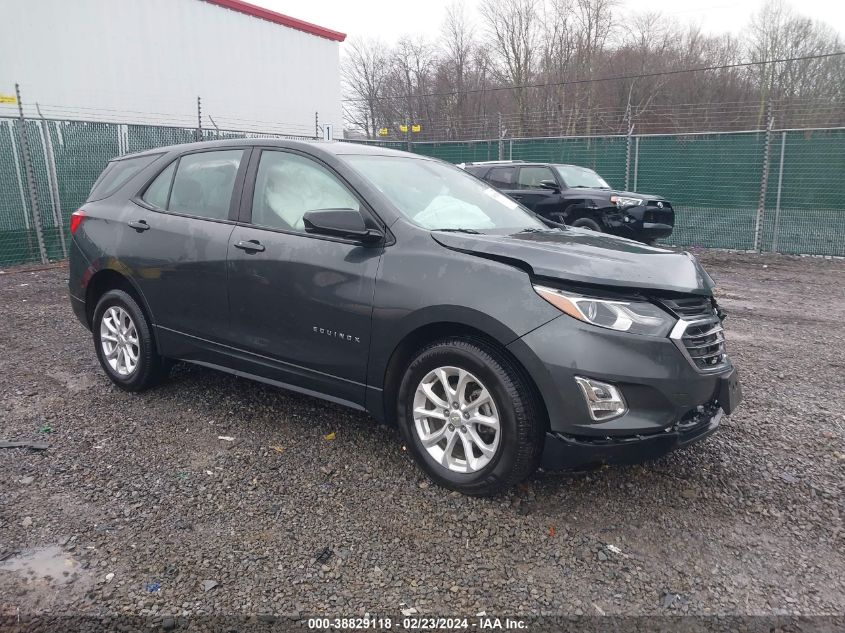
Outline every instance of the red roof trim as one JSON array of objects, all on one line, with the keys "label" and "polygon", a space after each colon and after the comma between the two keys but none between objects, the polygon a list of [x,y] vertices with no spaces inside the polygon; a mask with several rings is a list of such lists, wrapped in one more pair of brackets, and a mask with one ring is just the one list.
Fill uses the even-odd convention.
[{"label": "red roof trim", "polygon": [[335,31],[266,9],[240,0],[205,0],[210,3],[271,22],[331,40],[341,42],[345,40],[346,34]]}]

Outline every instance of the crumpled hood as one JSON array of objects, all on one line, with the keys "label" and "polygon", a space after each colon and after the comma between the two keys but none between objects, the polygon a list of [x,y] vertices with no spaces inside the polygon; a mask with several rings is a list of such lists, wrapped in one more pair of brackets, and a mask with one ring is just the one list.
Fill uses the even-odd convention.
[{"label": "crumpled hood", "polygon": [[638,198],[646,200],[657,200],[666,201],[666,198],[660,195],[627,191],[615,189],[589,188],[582,187],[570,189],[570,192],[577,192],[585,197],[599,197],[608,198],[612,196],[620,196]]},{"label": "crumpled hood", "polygon": [[562,230],[537,231],[516,233],[511,235],[474,234],[433,231],[431,236],[440,244],[448,248],[496,260],[526,265],[538,276],[580,283],[612,287],[618,289],[651,289],[703,295],[711,295],[714,282],[695,257],[686,252],[676,252],[626,239],[581,229],[569,228]]}]

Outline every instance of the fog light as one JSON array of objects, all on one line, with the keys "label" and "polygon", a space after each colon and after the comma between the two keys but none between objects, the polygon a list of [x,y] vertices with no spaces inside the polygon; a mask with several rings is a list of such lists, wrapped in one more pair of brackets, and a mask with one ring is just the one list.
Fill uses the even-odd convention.
[{"label": "fog light", "polygon": [[575,376],[575,380],[584,395],[591,418],[596,421],[606,421],[623,415],[628,410],[620,389],[610,384],[579,376]]}]

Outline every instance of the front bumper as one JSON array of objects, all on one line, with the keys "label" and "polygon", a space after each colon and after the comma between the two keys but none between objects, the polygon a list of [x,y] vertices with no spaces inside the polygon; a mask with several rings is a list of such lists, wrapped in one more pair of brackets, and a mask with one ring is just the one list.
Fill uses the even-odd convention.
[{"label": "front bumper", "polygon": [[657,434],[612,438],[608,437],[600,438],[581,437],[551,432],[547,432],[541,463],[542,468],[549,470],[576,469],[604,464],[630,464],[653,460],[666,454],[677,448],[703,440],[718,429],[724,412],[720,407],[706,408],[707,413],[693,424],[677,424],[669,429]]},{"label": "front bumper", "polygon": [[635,227],[635,232],[645,238],[651,239],[664,238],[670,236],[673,230],[673,226],[666,224],[659,223],[643,222],[639,231]]},{"label": "front bumper", "polygon": [[[721,371],[706,373],[698,371],[669,338],[633,335],[591,326],[566,315],[562,315],[510,344],[508,348],[531,375],[544,401],[549,419],[549,432],[546,439],[545,467],[569,467],[597,462],[637,461],[667,452],[677,446],[696,441],[715,431],[722,415],[730,413],[742,397],[735,368],[730,364]],[[577,375],[612,384],[621,390],[627,405],[627,413],[607,421],[596,421],[591,418],[584,398],[575,380]]]}]

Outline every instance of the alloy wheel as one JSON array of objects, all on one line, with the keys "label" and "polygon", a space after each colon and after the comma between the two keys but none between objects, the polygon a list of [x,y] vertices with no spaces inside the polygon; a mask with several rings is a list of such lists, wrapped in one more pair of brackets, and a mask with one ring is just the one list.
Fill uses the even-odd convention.
[{"label": "alloy wheel", "polygon": [[113,306],[108,308],[102,316],[100,328],[100,340],[104,357],[113,371],[119,375],[125,377],[130,376],[138,367],[140,348],[138,334],[135,324],[127,311],[119,306]]},{"label": "alloy wheel", "polygon": [[495,456],[500,445],[501,429],[499,414],[494,400],[490,392],[476,376],[461,368],[446,366],[431,370],[419,384],[415,392],[413,406],[414,427],[422,446],[437,463],[451,471],[459,473],[475,473],[488,465]]}]

